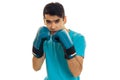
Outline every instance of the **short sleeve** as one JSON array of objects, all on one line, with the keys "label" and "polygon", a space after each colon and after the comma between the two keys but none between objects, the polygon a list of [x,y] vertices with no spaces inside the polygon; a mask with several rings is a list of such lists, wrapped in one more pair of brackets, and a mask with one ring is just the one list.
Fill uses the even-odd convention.
[{"label": "short sleeve", "polygon": [[76,39],[75,37],[73,44],[74,42],[74,45],[76,52],[77,55],[84,57],[85,52],[86,44],[84,36],[80,35],[77,35]]}]

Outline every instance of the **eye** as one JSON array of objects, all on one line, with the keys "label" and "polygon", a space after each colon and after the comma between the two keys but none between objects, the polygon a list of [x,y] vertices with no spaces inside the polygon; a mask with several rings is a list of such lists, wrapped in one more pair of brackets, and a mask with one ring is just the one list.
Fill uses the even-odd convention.
[{"label": "eye", "polygon": [[46,20],[46,23],[49,24],[52,22],[50,20]]},{"label": "eye", "polygon": [[55,19],[55,23],[59,23],[60,20],[58,18],[56,21]]}]

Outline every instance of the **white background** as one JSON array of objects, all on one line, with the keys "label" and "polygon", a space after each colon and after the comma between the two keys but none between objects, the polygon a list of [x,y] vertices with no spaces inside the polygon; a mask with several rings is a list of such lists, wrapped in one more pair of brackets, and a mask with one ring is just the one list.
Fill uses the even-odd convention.
[{"label": "white background", "polygon": [[74,30],[83,34],[85,37],[87,45],[85,55],[84,61],[83,70],[81,74],[81,80],[120,80],[120,55],[119,57],[120,51],[120,38],[119,33],[120,35],[120,28],[119,30],[120,24],[120,4],[119,0],[0,0],[0,80],[43,80],[46,75],[46,71],[45,62],[43,65],[41,71],[35,72],[32,68],[32,43],[39,27],[43,25],[43,22],[42,11],[45,4],[52,1],[57,1],[61,2],[64,6],[66,13],[67,18],[67,22],[66,27]]}]

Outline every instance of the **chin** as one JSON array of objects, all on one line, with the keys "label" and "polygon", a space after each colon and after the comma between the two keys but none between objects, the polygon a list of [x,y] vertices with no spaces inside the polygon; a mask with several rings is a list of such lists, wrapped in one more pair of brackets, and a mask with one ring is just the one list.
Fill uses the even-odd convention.
[{"label": "chin", "polygon": [[56,31],[50,31],[53,33],[58,32]]},{"label": "chin", "polygon": [[57,31],[51,31],[51,34],[53,34]]},{"label": "chin", "polygon": [[51,32],[55,32],[59,30],[50,30]]}]

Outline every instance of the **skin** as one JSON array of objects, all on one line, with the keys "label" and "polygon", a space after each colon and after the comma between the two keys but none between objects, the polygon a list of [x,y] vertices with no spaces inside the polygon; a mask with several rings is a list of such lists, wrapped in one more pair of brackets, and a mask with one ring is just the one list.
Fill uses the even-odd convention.
[{"label": "skin", "polygon": [[[45,14],[44,23],[48,28],[51,32],[51,34],[52,34],[61,29],[65,29],[68,33],[69,31],[69,29],[68,29],[64,26],[67,20],[66,17],[62,18],[61,18],[57,16],[52,16],[48,14]],[[69,60],[67,60],[68,65],[70,70],[74,77],[75,77],[79,76],[82,71],[83,61],[83,57],[79,56],[75,56],[75,57]],[[33,60],[32,58],[33,64],[33,69],[36,71],[40,70],[42,65],[45,58],[45,55],[40,58],[37,58],[33,56]]]},{"label": "skin", "polygon": [[64,19],[57,16],[55,16],[45,15],[44,22],[44,23],[51,32],[51,34],[52,34],[57,31],[61,29],[65,29],[64,23],[65,25],[66,21],[66,17],[64,17]]}]

